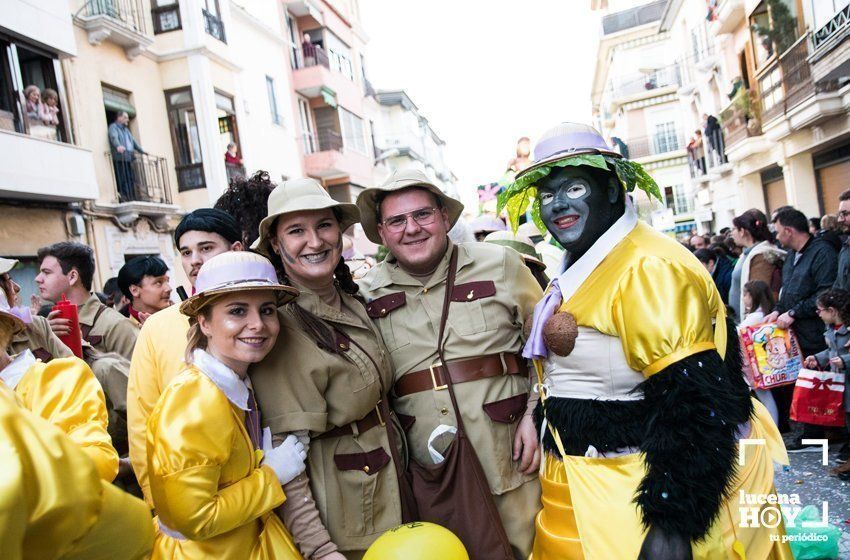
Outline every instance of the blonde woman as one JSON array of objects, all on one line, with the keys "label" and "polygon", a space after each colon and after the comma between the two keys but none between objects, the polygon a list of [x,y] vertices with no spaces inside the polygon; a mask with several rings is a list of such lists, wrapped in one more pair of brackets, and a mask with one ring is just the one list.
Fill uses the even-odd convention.
[{"label": "blonde woman", "polygon": [[148,421],[147,452],[151,492],[159,528],[152,558],[237,560],[301,559],[288,533],[272,510],[286,500],[281,487],[305,470],[306,451],[294,436],[271,450],[270,437],[262,438],[259,414],[247,374],[248,366],[262,359],[274,345],[280,329],[276,307],[295,298],[298,290],[279,284],[272,264],[261,256],[245,252],[227,252],[214,257],[202,265],[195,284],[196,294],[184,302],[179,310],[190,318],[187,368],[170,382],[154,408]]}]

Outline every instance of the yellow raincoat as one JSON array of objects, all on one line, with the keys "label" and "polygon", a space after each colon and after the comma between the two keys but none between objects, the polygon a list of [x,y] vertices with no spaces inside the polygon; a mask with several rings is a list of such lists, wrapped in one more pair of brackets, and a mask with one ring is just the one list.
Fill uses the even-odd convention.
[{"label": "yellow raincoat", "polygon": [[150,489],[160,528],[154,547],[153,559],[292,560],[301,558],[284,526],[273,510],[286,500],[282,488],[273,470],[267,466],[260,466],[262,452],[255,451],[245,425],[245,412],[232,402],[210,377],[195,366],[188,366],[164,391],[148,420],[147,454]]},{"label": "yellow raincoat", "polygon": [[153,541],[153,530],[149,511],[144,503],[99,478],[92,462],[68,437],[42,419],[21,407],[11,390],[0,382],[0,557],[4,560],[53,560],[140,560],[149,554]]},{"label": "yellow raincoat", "polygon": [[7,368],[0,372],[0,376],[17,396],[22,406],[61,430],[93,460],[101,478],[110,483],[118,473],[119,458],[107,430],[108,418],[104,394],[99,383],[89,367],[84,361],[76,357],[56,358],[47,363],[36,361],[32,354],[27,350],[16,358]]}]

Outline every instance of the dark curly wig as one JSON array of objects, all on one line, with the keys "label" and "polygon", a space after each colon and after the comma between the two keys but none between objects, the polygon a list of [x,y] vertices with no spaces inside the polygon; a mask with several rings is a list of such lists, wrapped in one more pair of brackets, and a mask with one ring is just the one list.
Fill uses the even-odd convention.
[{"label": "dark curly wig", "polygon": [[235,218],[239,225],[241,231],[243,244],[246,249],[258,238],[260,221],[267,216],[267,204],[270,193],[277,185],[271,181],[268,171],[258,170],[248,178],[242,177],[235,177],[231,179],[228,189],[219,197],[214,208],[222,210]]}]

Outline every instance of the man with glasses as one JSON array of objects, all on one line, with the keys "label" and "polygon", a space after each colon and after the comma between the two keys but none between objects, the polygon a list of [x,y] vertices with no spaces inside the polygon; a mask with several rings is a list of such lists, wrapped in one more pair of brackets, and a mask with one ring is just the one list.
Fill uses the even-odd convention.
[{"label": "man with glasses", "polygon": [[[535,530],[531,521],[539,508],[540,488],[535,476],[540,462],[532,416],[537,397],[530,389],[528,366],[519,354],[522,347],[522,325],[543,293],[518,253],[504,246],[479,243],[454,245],[446,235],[462,213],[463,205],[440,191],[422,172],[412,170],[396,172],[383,186],[363,190],[357,201],[366,237],[389,248],[389,258],[367,273],[359,284],[367,298],[369,315],[376,323],[391,354],[394,369],[393,406],[407,430],[411,459],[426,467],[443,461],[457,427],[453,406],[443,378],[450,374],[465,430],[480,460],[509,540],[518,558],[528,558]],[[440,326],[452,253],[457,257],[456,272],[443,339],[445,358],[450,367],[442,366],[438,351]]]},{"label": "man with glasses", "polygon": [[[837,276],[833,287],[850,291],[850,243],[850,238],[842,244],[838,258]],[[846,190],[839,195],[839,209],[837,214],[837,218],[841,228],[841,232],[846,236],[850,231],[850,190]]]}]

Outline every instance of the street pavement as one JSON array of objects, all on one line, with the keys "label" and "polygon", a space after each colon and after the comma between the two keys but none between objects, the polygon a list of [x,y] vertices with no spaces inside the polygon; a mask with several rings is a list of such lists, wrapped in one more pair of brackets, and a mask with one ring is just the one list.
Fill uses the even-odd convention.
[{"label": "street pavement", "polygon": [[834,445],[830,447],[828,466],[822,466],[822,452],[796,453],[789,453],[790,466],[783,468],[777,465],[776,486],[778,494],[798,494],[802,505],[814,505],[820,509],[825,500],[828,504],[828,514],[830,523],[840,528],[843,532],[839,548],[839,559],[850,559],[850,482],[844,482],[834,476],[830,476],[829,471],[836,466],[835,460],[840,445]]}]

